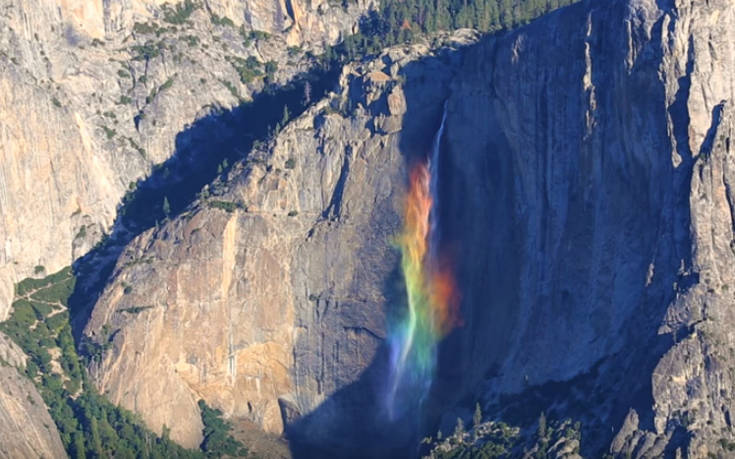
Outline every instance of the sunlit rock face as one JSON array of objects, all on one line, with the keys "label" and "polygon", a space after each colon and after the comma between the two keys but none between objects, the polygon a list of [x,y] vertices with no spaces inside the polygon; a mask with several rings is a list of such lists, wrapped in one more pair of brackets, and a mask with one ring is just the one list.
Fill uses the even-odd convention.
[{"label": "sunlit rock face", "polygon": [[[0,304],[0,319],[6,318],[14,283],[33,274],[35,266],[43,266],[48,274],[59,270],[89,251],[113,225],[121,199],[136,181],[150,174],[153,165],[165,161],[176,152],[177,133],[218,107],[233,107],[263,91],[263,78],[242,82],[231,59],[254,57],[261,65],[272,60],[278,67],[269,80],[280,85],[313,66],[313,59],[305,55],[308,50],[318,54],[326,44],[334,44],[353,29],[370,2],[351,2],[348,9],[314,1],[308,6],[296,1],[226,1],[196,2],[188,16],[174,13],[186,5],[154,0],[83,1],[13,0],[5,3],[0,14],[0,144]],[[249,41],[244,39],[254,30],[265,33]]]},{"label": "sunlit rock face", "polygon": [[[140,413],[152,429],[171,428],[171,437],[185,445],[198,445],[202,438],[197,400],[202,398],[234,418],[247,418],[270,432],[283,433],[284,423],[295,422],[322,406],[338,391],[360,381],[364,370],[374,362],[386,335],[387,284],[394,279],[398,254],[391,241],[400,229],[407,154],[402,145],[406,134],[414,138],[419,152],[425,126],[435,129],[449,82],[452,53],[446,50],[436,55],[422,45],[389,52],[375,61],[344,68],[336,91],[285,127],[271,143],[255,149],[221,181],[214,182],[184,214],[138,237],[121,255],[111,281],[97,303],[84,333],[92,340],[113,345],[89,370],[100,390],[113,401]],[[402,127],[407,97],[429,92],[408,129]],[[334,412],[319,416],[339,425],[344,406],[337,404]],[[318,422],[308,432],[318,441],[328,441],[329,430],[318,433]],[[352,405],[369,411],[374,387],[364,402]],[[419,76],[435,71],[438,78],[420,83]],[[345,445],[351,439],[334,439]]]},{"label": "sunlit rock face", "polygon": [[21,373],[27,361],[27,356],[5,335],[0,332],[0,379],[2,383],[2,390],[0,394],[0,457],[64,457],[66,453],[62,444],[55,424],[49,414],[42,398],[32,381]]},{"label": "sunlit rock face", "polygon": [[[440,346],[437,378],[427,404],[426,419],[434,420],[459,401],[481,399],[489,411],[530,424],[541,412],[583,420],[583,450],[594,457],[605,451],[651,457],[686,449],[694,458],[718,451],[720,438],[731,439],[731,314],[733,238],[730,147],[734,14],[727,1],[679,2],[621,1],[582,3],[551,14],[519,30],[437,56],[425,46],[390,51],[376,61],[346,68],[334,93],[287,126],[272,143],[256,150],[184,214],[139,237],[127,247],[84,332],[91,340],[113,344],[90,370],[100,389],[113,400],[140,413],[151,427],[170,426],[173,438],[193,446],[201,438],[196,399],[204,398],[231,416],[248,418],[273,431],[285,430],[331,453],[381,437],[380,411],[367,411],[386,376],[384,344],[390,316],[403,306],[397,252],[390,239],[399,232],[409,160],[427,153],[447,100],[447,115],[440,168],[439,210],[442,242],[454,261],[463,321]],[[395,436],[415,434],[421,427],[391,430]]]}]

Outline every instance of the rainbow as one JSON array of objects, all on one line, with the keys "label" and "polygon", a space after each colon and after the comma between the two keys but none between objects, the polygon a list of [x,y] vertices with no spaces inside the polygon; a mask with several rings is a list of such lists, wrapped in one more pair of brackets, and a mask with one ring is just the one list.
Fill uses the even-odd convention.
[{"label": "rainbow", "polygon": [[396,242],[401,252],[401,267],[405,283],[407,302],[406,313],[389,331],[390,363],[390,377],[387,399],[388,416],[395,418],[402,404],[411,404],[416,401],[420,403],[428,392],[435,374],[437,344],[459,323],[458,306],[458,295],[452,270],[446,258],[441,256],[438,244],[438,224],[432,194],[436,194],[438,175],[435,169],[438,165],[439,142],[444,125],[443,121],[434,143],[434,150],[431,161],[423,160],[414,164],[409,173],[409,185],[404,202],[404,227]]}]

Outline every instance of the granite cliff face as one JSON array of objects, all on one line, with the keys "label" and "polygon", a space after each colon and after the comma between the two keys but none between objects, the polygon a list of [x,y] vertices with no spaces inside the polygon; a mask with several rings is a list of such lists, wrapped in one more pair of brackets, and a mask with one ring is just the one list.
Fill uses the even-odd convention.
[{"label": "granite cliff face", "polygon": [[[89,252],[107,233],[121,234],[124,243],[137,232],[115,225],[124,196],[187,142],[176,136],[196,120],[256,98],[266,86],[281,86],[316,63],[308,52],[319,52],[325,44],[333,44],[354,28],[358,18],[372,3],[359,1],[338,7],[327,3],[211,1],[175,4],[158,1],[80,1],[12,0],[0,6],[0,240],[0,321],[7,319],[17,280],[55,272]],[[32,384],[12,368],[0,369],[3,374],[0,413],[0,455],[58,457],[64,454],[56,430]]]},{"label": "granite cliff face", "polygon": [[246,417],[273,431],[285,429],[321,445],[350,445],[349,426],[372,398],[357,389],[374,388],[382,375],[386,315],[401,304],[395,293],[397,255],[388,243],[400,222],[398,211],[407,161],[426,151],[446,98],[448,106],[441,190],[443,233],[458,262],[465,325],[445,341],[431,406],[435,415],[469,396],[482,398],[488,412],[528,425],[543,410],[555,417],[571,416],[583,421],[582,452],[652,457],[686,451],[691,458],[722,454],[731,437],[732,340],[730,332],[733,270],[732,158],[730,150],[734,13],[727,0],[706,2],[621,0],[583,3],[552,14],[516,32],[489,39],[439,59],[416,47],[401,59],[393,52],[364,67],[347,68],[336,93],[287,126],[269,147],[255,151],[183,215],[137,238],[125,251],[84,332],[89,338],[112,346],[91,369],[100,388],[114,400],[141,413],[154,429],[165,421],[179,441],[194,445],[198,439],[195,402],[201,396],[236,417]]},{"label": "granite cliff face", "polygon": [[[415,434],[463,415],[466,399],[481,399],[487,414],[526,427],[540,414],[582,420],[582,454],[642,457],[726,455],[733,442],[733,351],[734,233],[731,147],[735,13],[728,0],[617,0],[581,3],[549,15],[518,31],[436,51],[425,45],[393,49],[375,59],[346,67],[334,92],[308,109],[269,141],[245,153],[229,174],[206,187],[184,212],[139,235],[124,249],[83,333],[99,350],[88,370],[99,389],[113,401],[138,412],[154,431],[170,426],[172,438],[190,447],[202,441],[198,399],[272,432],[287,432],[297,452],[406,453]],[[15,281],[42,266],[50,273],[86,253],[113,225],[122,195],[192,138],[184,133],[206,116],[210,123],[261,92],[267,83],[285,83],[314,64],[305,51],[336,41],[371,3],[359,2],[343,8],[324,3],[207,1],[187,11],[155,1],[53,3],[38,0],[10,2],[0,13],[0,237],[0,318],[5,317]],[[427,426],[407,427],[384,422],[376,406],[385,373],[386,320],[403,305],[393,237],[399,229],[407,164],[426,151],[447,103],[440,191],[442,234],[457,263],[464,324],[442,343],[438,376],[427,407]],[[36,440],[23,437],[4,454],[58,455],[60,444],[51,421],[31,383],[19,377],[10,364],[0,406],[0,436],[12,439],[25,412],[33,418]],[[17,391],[39,401],[15,406]],[[23,357],[8,346],[14,363]]]},{"label": "granite cliff face", "polygon": [[[445,343],[452,356],[444,366],[447,384],[460,380],[469,388],[484,380],[484,396],[490,407],[507,407],[507,394],[522,394],[519,399],[561,416],[575,414],[583,420],[588,454],[597,455],[609,442],[608,426],[622,427],[612,444],[611,452],[651,458],[680,449],[694,458],[723,453],[719,441],[733,439],[730,422],[732,354],[730,324],[733,225],[730,139],[733,90],[733,11],[728,2],[671,2],[617,1],[569,8],[497,40],[486,41],[469,52],[449,97],[447,174],[454,182],[445,189],[447,238],[458,241],[459,259],[463,259],[464,311],[468,327]],[[520,410],[511,404],[508,416]],[[566,389],[553,385],[566,380]]]},{"label": "granite cliff face", "polygon": [[[4,4],[0,13],[0,99],[0,145],[0,237],[5,242],[0,250],[0,319],[6,318],[15,282],[34,273],[36,265],[53,273],[86,253],[106,233],[110,233],[122,197],[157,164],[169,158],[175,151],[176,134],[217,107],[228,108],[254,98],[266,84],[282,84],[315,64],[305,51],[319,51],[324,44],[333,44],[354,27],[359,16],[370,6],[370,2],[352,2],[346,7],[325,3],[212,1],[169,4],[159,1],[80,1],[13,0]],[[276,63],[266,76],[265,62]]]},{"label": "granite cliff face", "polygon": [[8,337],[0,333],[0,379],[3,389],[0,393],[0,457],[6,458],[29,457],[64,457],[66,454],[60,439],[58,431],[45,406],[44,402],[33,383],[18,370],[26,365],[26,356]]},{"label": "granite cliff face", "polygon": [[[384,283],[398,259],[389,242],[398,229],[405,160],[399,144],[407,101],[399,69],[419,56],[426,57],[416,75],[435,73],[439,78],[421,83],[411,78],[413,94],[425,93],[426,109],[415,114],[417,127],[436,124],[448,81],[448,50],[434,57],[425,46],[393,51],[368,64],[347,67],[340,78],[340,91],[314,105],[307,113],[287,125],[269,146],[250,152],[246,160],[234,168],[227,180],[209,185],[186,213],[133,241],[120,258],[112,281],[98,302],[84,333],[93,340],[113,345],[90,370],[99,387],[112,400],[140,413],[151,428],[171,427],[171,437],[185,445],[196,445],[202,440],[196,401],[202,397],[231,416],[250,419],[269,431],[281,433],[285,422],[311,412],[337,390],[356,381],[373,359],[385,336]],[[422,143],[422,130],[409,133]]]}]

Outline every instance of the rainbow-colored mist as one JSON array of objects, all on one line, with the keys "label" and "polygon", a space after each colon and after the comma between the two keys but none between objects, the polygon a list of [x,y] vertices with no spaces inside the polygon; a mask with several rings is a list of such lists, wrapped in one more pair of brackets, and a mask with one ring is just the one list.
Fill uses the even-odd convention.
[{"label": "rainbow-colored mist", "polygon": [[439,176],[430,169],[432,165],[437,167],[435,154],[431,165],[426,161],[419,162],[410,169],[409,186],[405,199],[403,230],[396,241],[402,253],[401,266],[405,283],[408,304],[407,313],[393,329],[389,339],[391,351],[391,371],[387,402],[389,417],[396,417],[400,403],[422,401],[431,385],[436,366],[436,351],[438,342],[458,323],[458,296],[452,271],[438,249],[436,211],[432,212],[433,199],[432,192],[437,187],[431,182]]}]

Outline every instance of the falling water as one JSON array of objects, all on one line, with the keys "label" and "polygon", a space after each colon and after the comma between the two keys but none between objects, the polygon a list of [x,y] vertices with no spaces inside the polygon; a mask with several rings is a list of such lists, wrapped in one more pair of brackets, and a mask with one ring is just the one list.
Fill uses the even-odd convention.
[{"label": "falling water", "polygon": [[429,236],[430,242],[431,257],[434,261],[438,260],[438,251],[440,238],[439,213],[440,206],[439,201],[439,173],[440,163],[441,143],[444,131],[447,113],[447,103],[445,100],[440,126],[433,139],[431,154],[428,165],[431,180],[430,183],[430,192],[432,200],[432,206],[430,214],[430,232]]},{"label": "falling water", "polygon": [[438,185],[441,144],[446,118],[446,104],[441,123],[435,135],[430,155],[412,166],[409,178],[409,186],[404,203],[404,228],[397,241],[402,254],[401,266],[405,283],[408,307],[406,314],[392,329],[389,338],[391,353],[391,371],[387,397],[388,416],[394,420],[402,408],[409,408],[421,403],[431,386],[436,366],[436,350],[438,342],[457,324],[457,296],[453,274],[440,250],[439,239]]}]

